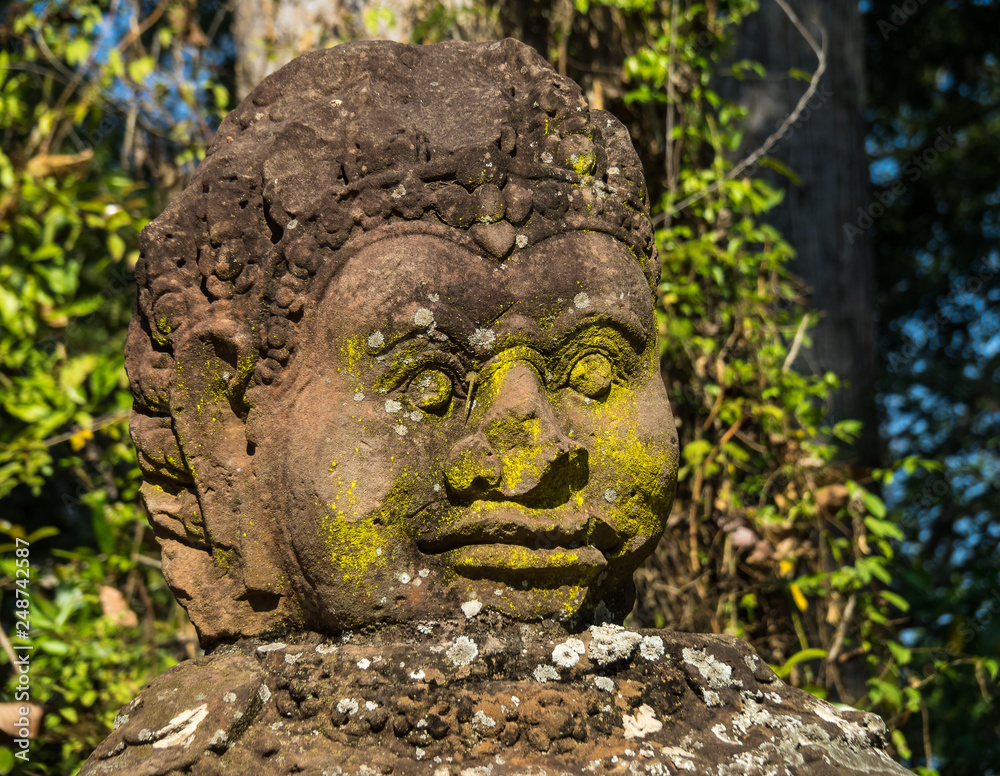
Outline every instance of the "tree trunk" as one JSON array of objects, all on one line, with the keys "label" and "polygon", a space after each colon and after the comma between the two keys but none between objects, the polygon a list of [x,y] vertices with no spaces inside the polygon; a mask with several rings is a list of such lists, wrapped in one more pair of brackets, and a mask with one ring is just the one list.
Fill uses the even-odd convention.
[{"label": "tree trunk", "polygon": [[[404,40],[407,34],[401,27],[406,15],[397,13],[365,16],[365,7],[351,0],[337,0],[327,3],[315,3],[308,0],[246,0],[236,4],[233,32],[236,50],[236,79],[238,96],[241,100],[265,77],[302,53],[343,41],[367,38],[365,23],[370,22],[383,39]],[[384,6],[395,12],[394,6],[404,4],[406,0],[391,1]]]},{"label": "tree trunk", "polygon": [[301,54],[342,42],[377,39],[405,42],[433,42],[421,39],[421,23],[435,17],[435,23],[427,25],[427,33],[436,40],[445,37],[467,40],[484,40],[500,37],[498,24],[481,3],[464,4],[463,0],[444,0],[434,3],[423,0],[341,0],[317,3],[312,0],[242,0],[236,4],[233,29],[236,51],[236,82],[238,98],[242,99],[266,76]]},{"label": "tree trunk", "polygon": [[[812,288],[812,305],[823,317],[812,331],[812,347],[802,352],[796,366],[813,373],[835,372],[845,384],[834,396],[831,420],[856,419],[865,423],[858,450],[859,464],[875,465],[879,459],[875,387],[876,357],[872,251],[868,234],[848,233],[844,226],[856,224],[858,208],[868,209],[870,198],[867,162],[864,147],[865,124],[863,116],[864,69],[862,28],[858,3],[841,0],[789,0],[796,13],[818,42],[821,30],[827,31],[828,66],[818,91],[798,121],[770,154],[792,169],[800,180],[772,179],[788,191],[784,202],[767,216],[790,242],[799,254],[791,268]],[[767,70],[767,79],[726,83],[727,96],[750,109],[744,154],[755,148],[791,113],[807,86],[805,81],[787,76],[793,67],[811,74],[816,68],[816,56],[776,2],[763,0],[760,11],[747,18],[741,27],[736,58],[761,62]]]}]

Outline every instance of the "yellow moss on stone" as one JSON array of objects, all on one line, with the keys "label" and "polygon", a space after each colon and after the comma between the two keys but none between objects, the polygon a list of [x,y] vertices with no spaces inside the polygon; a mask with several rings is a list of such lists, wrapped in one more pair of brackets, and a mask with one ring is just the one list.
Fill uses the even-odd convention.
[{"label": "yellow moss on stone", "polygon": [[230,571],[236,558],[236,552],[233,550],[228,550],[220,548],[216,548],[212,555],[213,561],[217,568],[226,573]]},{"label": "yellow moss on stone", "polygon": [[666,504],[671,495],[669,483],[660,483],[661,472],[671,464],[676,468],[676,461],[670,461],[672,449],[641,439],[635,426],[634,409],[627,404],[631,399],[613,390],[607,401],[596,408],[597,427],[602,430],[594,435],[598,454],[610,460],[609,470],[616,472],[616,481],[606,483],[605,497],[614,505],[614,515],[619,531],[634,536],[657,537],[662,530],[667,516],[654,509],[658,503]]},{"label": "yellow moss on stone", "polygon": [[356,371],[358,366],[367,355],[366,346],[366,338],[362,335],[357,335],[346,339],[340,349],[340,363],[350,375],[357,377]]},{"label": "yellow moss on stone", "polygon": [[[506,587],[500,596],[493,596],[488,600],[479,599],[489,608],[498,610],[519,621],[539,621],[545,619],[570,620],[580,613],[590,587],[583,585],[564,585],[554,588],[537,588],[519,589],[515,587]],[[463,592],[464,598],[469,601],[482,593],[476,585],[469,582]]]},{"label": "yellow moss on stone", "polygon": [[540,482],[543,475],[543,451],[539,445],[541,434],[541,420],[534,418],[520,422],[508,418],[491,422],[486,431],[487,438],[498,454],[503,485],[506,491],[516,491],[524,480],[534,483]]},{"label": "yellow moss on stone", "polygon": [[391,569],[393,561],[393,548],[405,545],[410,540],[405,537],[406,521],[412,513],[413,476],[404,469],[398,476],[376,511],[361,519],[357,519],[356,502],[357,479],[346,484],[338,478],[338,492],[322,518],[319,532],[331,562],[331,575],[366,591],[371,596],[372,572]]},{"label": "yellow moss on stone", "polygon": [[334,576],[338,574],[343,581],[355,584],[359,587],[363,584],[372,567],[385,567],[387,553],[382,545],[386,543],[385,527],[377,525],[375,519],[371,518],[356,522],[350,521],[340,512],[325,515],[322,520],[322,531],[325,535],[325,544],[332,564]]}]

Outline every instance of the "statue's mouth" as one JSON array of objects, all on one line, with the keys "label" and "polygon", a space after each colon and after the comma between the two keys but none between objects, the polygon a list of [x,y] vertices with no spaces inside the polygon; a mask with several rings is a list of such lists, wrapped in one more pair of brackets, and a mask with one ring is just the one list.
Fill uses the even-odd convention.
[{"label": "statue's mouth", "polygon": [[470,579],[485,579],[505,583],[514,588],[549,588],[570,585],[586,586],[592,583],[608,565],[608,560],[603,552],[591,546],[573,548],[533,549],[519,545],[501,544],[467,545],[444,554],[445,564],[463,577]]},{"label": "statue's mouth", "polygon": [[551,510],[532,510],[515,503],[477,501],[452,524],[442,526],[417,540],[418,548],[424,553],[442,556],[445,565],[466,578],[502,581],[515,587],[546,587],[567,584],[587,585],[601,573],[629,537],[623,536],[602,517],[582,513],[574,503]]}]

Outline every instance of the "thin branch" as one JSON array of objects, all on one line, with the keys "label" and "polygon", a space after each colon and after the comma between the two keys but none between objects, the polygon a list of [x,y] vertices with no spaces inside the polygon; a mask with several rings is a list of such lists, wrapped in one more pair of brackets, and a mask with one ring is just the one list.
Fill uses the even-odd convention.
[{"label": "thin branch", "polygon": [[[44,35],[40,33],[33,38],[34,41],[42,52],[45,58],[49,61],[50,65],[64,76],[67,80],[71,80],[75,74],[65,66],[53,53],[45,41]],[[39,21],[38,30],[41,31],[45,29],[46,18],[48,14],[47,8]]]},{"label": "thin branch", "polygon": [[[673,80],[675,49],[676,51],[676,32],[678,12],[680,0],[673,0],[672,7],[667,69],[667,103],[666,108],[665,147],[666,182],[668,192],[673,193],[676,187],[676,182],[674,169],[674,159],[672,141],[674,130],[674,116],[676,96]],[[670,224],[668,214],[665,224],[668,229]]]},{"label": "thin branch", "polygon": [[821,44],[818,44],[792,9],[787,5],[786,0],[775,0],[816,55],[818,63],[807,90],[799,100],[794,109],[782,122],[778,129],[767,138],[764,143],[738,164],[726,175],[707,188],[693,194],[656,216],[653,221],[661,225],[674,215],[699,200],[718,190],[724,183],[737,177],[752,166],[776,144],[798,120],[808,103],[814,95],[825,71],[827,63],[825,30],[821,30]]},{"label": "thin branch", "polygon": [[925,762],[930,766],[933,761],[933,751],[931,739],[929,713],[925,699],[922,694],[920,697],[920,703],[922,722],[922,733]]},{"label": "thin branch", "polygon": [[144,34],[152,25],[156,23],[163,14],[167,8],[168,0],[162,0],[145,19],[131,30],[127,36],[117,45],[118,51],[122,53]]},{"label": "thin branch", "polygon": [[721,438],[697,469],[693,486],[688,515],[689,543],[689,560],[692,573],[700,572],[701,566],[698,556],[697,509],[701,499],[706,470],[720,451],[739,430],[746,417],[740,417]]},{"label": "thin branch", "polygon": [[51,447],[57,444],[67,441],[81,431],[85,430],[94,431],[114,424],[129,417],[130,411],[126,410],[96,418],[88,427],[63,433],[45,440],[42,443],[47,447]]},{"label": "thin branch", "polygon": [[725,365],[721,358],[717,358],[715,363],[716,369],[716,379],[718,383],[719,392],[707,418],[702,425],[702,431],[707,431],[711,425],[720,409],[724,399],[725,391],[724,381],[725,375]]},{"label": "thin branch", "polygon": [[792,345],[788,353],[781,369],[782,373],[786,373],[795,361],[802,343],[806,328],[810,319],[810,314],[806,313],[803,317],[793,339]]},{"label": "thin branch", "polygon": [[[36,65],[21,63],[7,64],[6,68],[0,68],[0,72],[6,70],[26,72],[43,77],[50,77],[55,81],[65,84],[70,82],[73,75],[71,71],[68,77],[61,75],[59,71],[53,69],[47,70]],[[172,137],[171,133],[162,131],[149,122],[141,113],[138,119],[143,131],[160,138],[168,140]],[[127,115],[127,111],[111,98],[99,92],[100,108],[114,112],[123,116]],[[90,100],[91,96],[86,96],[85,100]],[[137,85],[140,89],[142,85]]]},{"label": "thin branch", "polygon": [[857,597],[856,593],[852,593],[846,605],[833,640],[833,645],[827,655],[826,662],[833,665],[842,650],[846,633],[855,609]]},{"label": "thin branch", "polygon": [[758,507],[758,511],[762,510],[765,504],[770,487],[774,481],[779,476],[783,476],[784,472],[783,468],[776,468],[769,476],[765,482],[760,495]]},{"label": "thin branch", "polygon": [[[97,39],[91,47],[85,60],[77,69],[69,83],[66,84],[53,110],[57,117],[61,115],[68,101],[83,81],[96,59],[97,53],[104,48],[103,39],[112,25],[120,0],[114,0],[108,12],[105,28],[98,34]],[[55,121],[46,141],[46,150],[53,148],[58,148],[58,143],[53,143],[60,123]]]},{"label": "thin branch", "polygon": [[162,570],[162,562],[156,559],[147,557],[143,555],[137,554],[133,556],[133,560],[138,563],[144,565],[160,570]]}]

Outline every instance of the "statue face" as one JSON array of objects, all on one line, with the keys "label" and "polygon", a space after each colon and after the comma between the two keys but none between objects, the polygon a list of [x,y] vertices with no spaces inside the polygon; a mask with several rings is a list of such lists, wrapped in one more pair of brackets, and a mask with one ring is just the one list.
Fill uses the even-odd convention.
[{"label": "statue face", "polygon": [[659,371],[651,293],[637,261],[626,248],[605,234],[577,232],[558,236],[517,252],[502,266],[439,238],[421,235],[386,239],[359,250],[336,277],[308,321],[288,375],[272,398],[252,412],[270,412],[269,428],[254,456],[253,471],[288,542],[288,576],[322,628],[343,628],[378,622],[456,618],[490,607],[521,619],[589,617],[602,606],[622,616],[632,600],[631,575],[661,535],[675,487],[677,446],[673,420]]}]

